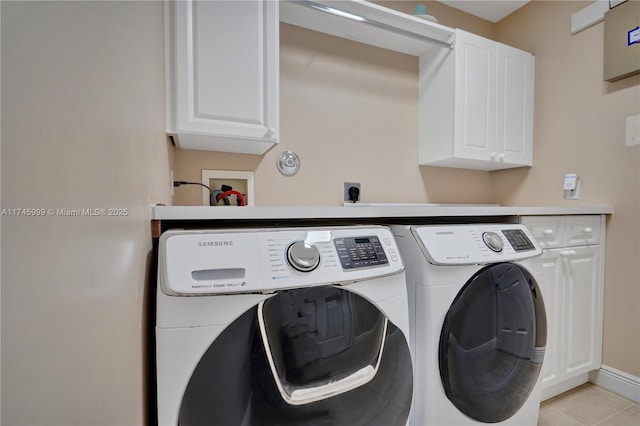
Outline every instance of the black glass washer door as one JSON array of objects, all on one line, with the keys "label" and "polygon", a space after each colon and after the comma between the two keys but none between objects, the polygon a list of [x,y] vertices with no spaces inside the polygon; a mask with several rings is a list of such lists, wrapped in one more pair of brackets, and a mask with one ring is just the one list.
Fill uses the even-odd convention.
[{"label": "black glass washer door", "polygon": [[[181,426],[205,425],[300,426],[405,426],[412,402],[413,374],[409,348],[404,333],[372,303],[360,296],[336,286],[328,285],[282,291],[265,301],[262,314],[258,314],[258,306],[253,307],[232,322],[210,345],[196,367],[185,390],[177,423]],[[379,365],[375,376],[368,382],[344,393],[299,405],[292,405],[284,399],[277,386],[277,380],[284,382],[295,388],[309,384],[315,386],[333,378],[341,378],[374,362]],[[280,376],[276,381],[269,362],[259,322],[262,316],[269,335],[269,349]],[[380,350],[381,341],[385,347]]]},{"label": "black glass washer door", "polygon": [[527,400],[536,383],[541,369],[546,343],[546,315],[540,291],[534,278],[527,270],[518,265],[510,263],[499,263],[482,268],[465,284],[454,300],[444,320],[439,347],[439,362],[441,379],[447,397],[459,410],[475,420],[487,423],[501,422],[513,416]]}]

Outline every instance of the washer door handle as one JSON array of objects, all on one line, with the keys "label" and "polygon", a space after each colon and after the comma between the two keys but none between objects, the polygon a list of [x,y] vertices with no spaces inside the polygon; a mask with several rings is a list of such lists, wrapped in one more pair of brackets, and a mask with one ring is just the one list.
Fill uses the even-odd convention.
[{"label": "washer door handle", "polygon": [[380,346],[376,360],[372,363],[348,375],[337,380],[330,379],[315,386],[293,386],[283,382],[278,372],[272,353],[266,328],[264,314],[264,300],[258,304],[258,322],[262,341],[270,369],[275,382],[280,394],[284,401],[290,405],[303,405],[322,400],[350,391],[368,383],[374,378],[378,371],[382,357],[385,344],[388,324],[388,320],[385,316],[383,327]]}]

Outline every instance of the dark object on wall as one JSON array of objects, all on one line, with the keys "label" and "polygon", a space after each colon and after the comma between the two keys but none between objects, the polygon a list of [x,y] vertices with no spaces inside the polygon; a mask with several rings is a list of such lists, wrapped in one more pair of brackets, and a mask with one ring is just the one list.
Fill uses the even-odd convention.
[{"label": "dark object on wall", "polygon": [[640,73],[640,0],[629,0],[612,9],[605,13],[604,24],[604,81],[616,81]]}]

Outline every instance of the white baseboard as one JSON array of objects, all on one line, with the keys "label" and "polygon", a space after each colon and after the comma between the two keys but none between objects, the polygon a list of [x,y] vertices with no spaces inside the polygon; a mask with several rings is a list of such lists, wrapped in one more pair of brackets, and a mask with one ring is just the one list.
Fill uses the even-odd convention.
[{"label": "white baseboard", "polygon": [[589,373],[584,373],[570,379],[566,379],[554,385],[543,388],[541,396],[541,402],[551,398],[575,388],[581,385],[590,381]]},{"label": "white baseboard", "polygon": [[602,364],[601,368],[590,373],[589,377],[589,381],[601,387],[640,404],[640,378],[608,366]]}]

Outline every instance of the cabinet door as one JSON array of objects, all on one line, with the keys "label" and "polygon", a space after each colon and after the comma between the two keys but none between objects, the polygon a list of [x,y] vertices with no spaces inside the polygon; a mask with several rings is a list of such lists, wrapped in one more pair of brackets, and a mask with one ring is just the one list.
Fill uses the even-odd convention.
[{"label": "cabinet door", "polygon": [[530,53],[498,43],[497,48],[497,77],[496,81],[497,101],[497,142],[496,149],[492,156],[494,161],[524,165],[532,165],[533,119],[534,57]]},{"label": "cabinet door", "polygon": [[562,306],[564,284],[563,272],[564,274],[562,250],[545,250],[542,255],[543,273],[543,280],[538,283],[541,289],[547,318],[547,339],[545,355],[543,362],[542,375],[543,379],[543,387],[547,388],[560,382],[563,370],[562,358],[563,320],[562,314],[564,310]]},{"label": "cabinet door", "polygon": [[455,59],[456,63],[455,76],[456,85],[455,90],[455,156],[467,159],[489,161],[491,154],[495,149],[496,137],[496,91],[496,42],[484,38],[464,31],[456,30]]},{"label": "cabinet door", "polygon": [[168,133],[176,135],[176,143],[181,148],[261,154],[265,152],[278,139],[278,3],[270,1],[176,1],[168,5],[169,22],[172,32],[168,41],[174,51],[168,52],[174,62],[167,67],[172,76],[173,85],[168,95],[173,116],[168,121]]},{"label": "cabinet door", "polygon": [[570,378],[589,371],[599,368],[601,361],[601,335],[602,331],[601,307],[603,302],[600,281],[600,246],[585,246],[562,250],[560,251],[564,257],[565,273],[565,299],[562,307],[565,315],[565,330],[567,334],[565,341],[566,348],[565,355],[565,378]]}]

